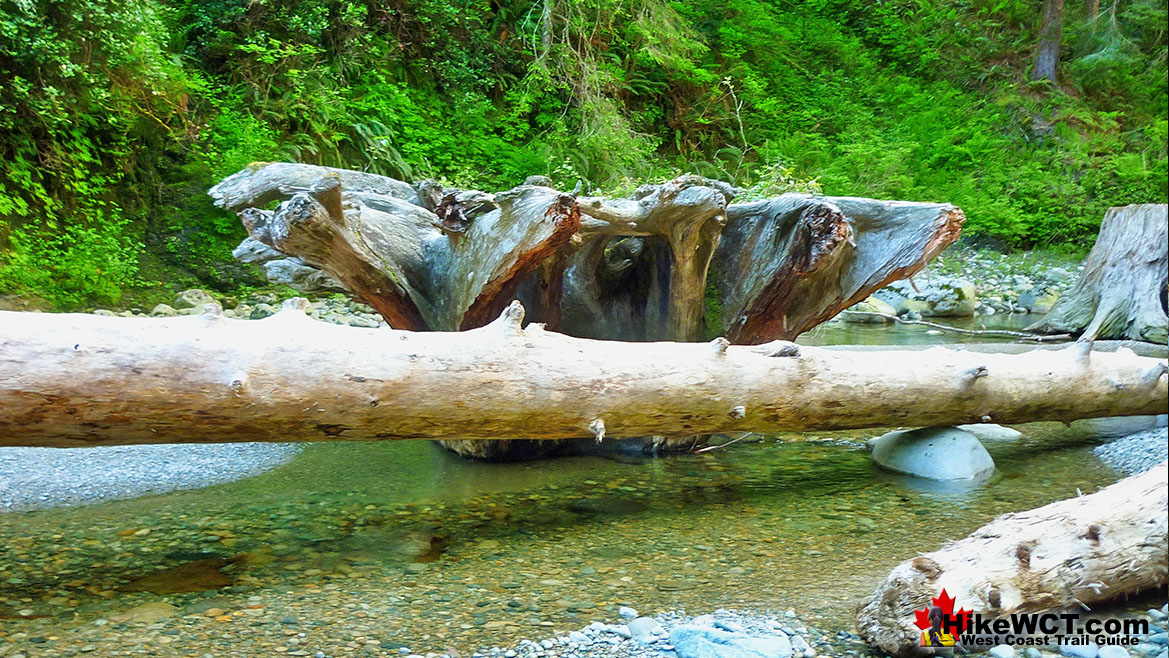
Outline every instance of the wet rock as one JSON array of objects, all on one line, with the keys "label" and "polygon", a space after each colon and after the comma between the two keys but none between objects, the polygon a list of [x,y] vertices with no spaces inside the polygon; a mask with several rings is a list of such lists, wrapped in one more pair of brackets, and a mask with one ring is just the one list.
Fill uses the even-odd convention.
[{"label": "wet rock", "polygon": [[161,602],[149,602],[130,609],[120,614],[110,616],[110,621],[117,623],[135,622],[148,623],[154,623],[174,616],[180,611],[177,607]]},{"label": "wet rock", "polygon": [[896,281],[873,295],[895,308],[898,314],[914,311],[924,316],[943,317],[971,317],[978,306],[977,290],[973,283],[964,279],[945,277],[935,277],[923,287],[915,288],[910,281]]},{"label": "wet rock", "polygon": [[1099,647],[1097,654],[1097,658],[1129,658],[1129,652],[1121,646],[1109,645]]},{"label": "wet rock", "polygon": [[655,641],[661,636],[665,635],[665,630],[658,621],[652,618],[644,617],[640,617],[633,620],[628,623],[628,628],[633,638],[639,642],[645,644],[651,643]]},{"label": "wet rock", "polygon": [[987,652],[991,658],[1015,658],[1016,653],[1014,648],[1011,645],[1001,644],[992,648]]},{"label": "wet rock", "polygon": [[176,310],[180,310],[196,308],[201,308],[204,304],[217,303],[216,299],[204,290],[198,289],[189,289],[181,292],[176,296],[171,306]]},{"label": "wet rock", "polygon": [[669,643],[674,646],[679,658],[787,658],[793,654],[793,648],[787,636],[781,634],[765,636],[731,632],[714,628],[692,625],[685,625],[674,628],[669,634]]},{"label": "wet rock", "polygon": [[875,463],[886,469],[927,479],[944,481],[976,479],[990,474],[994,469],[993,459],[974,435],[968,432],[954,428],[923,428],[915,430],[903,430],[890,432],[876,439],[872,444],[873,449],[872,458]]}]

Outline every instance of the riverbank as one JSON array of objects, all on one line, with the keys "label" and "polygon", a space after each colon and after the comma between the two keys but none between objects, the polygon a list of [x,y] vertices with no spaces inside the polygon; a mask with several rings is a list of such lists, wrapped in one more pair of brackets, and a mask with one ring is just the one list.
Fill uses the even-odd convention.
[{"label": "riverbank", "polygon": [[0,513],[90,504],[211,486],[257,475],[288,462],[300,451],[299,444],[253,443],[229,443],[225,444],[175,444],[101,447],[70,449],[10,447],[0,448]]}]

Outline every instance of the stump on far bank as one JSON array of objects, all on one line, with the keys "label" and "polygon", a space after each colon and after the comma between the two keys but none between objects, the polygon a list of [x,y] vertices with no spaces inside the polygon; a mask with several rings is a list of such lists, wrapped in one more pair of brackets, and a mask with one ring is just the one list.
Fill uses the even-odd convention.
[{"label": "stump on far bank", "polygon": [[1169,204],[1141,204],[1111,208],[1103,219],[1098,238],[1086,261],[1083,273],[1075,287],[1059,299],[1044,319],[1030,326],[1026,330],[1044,333],[1070,333],[1088,340],[1103,339],[1137,340],[1162,344],[1169,342],[1169,219]]}]

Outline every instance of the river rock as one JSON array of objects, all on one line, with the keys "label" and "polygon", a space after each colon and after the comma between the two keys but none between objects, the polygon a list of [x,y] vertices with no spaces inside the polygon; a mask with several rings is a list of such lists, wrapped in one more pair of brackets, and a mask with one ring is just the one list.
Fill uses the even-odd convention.
[{"label": "river rock", "polygon": [[665,635],[665,630],[657,620],[647,617],[640,617],[630,621],[627,625],[632,637],[642,644],[648,644],[653,642],[660,636]]},{"label": "river rock", "polygon": [[874,295],[896,309],[898,314],[914,311],[924,316],[941,317],[968,317],[973,316],[979,302],[975,285],[964,279],[945,277],[936,277],[918,286],[906,280],[894,282]]},{"label": "river rock", "polygon": [[1019,305],[1026,308],[1032,313],[1046,314],[1050,310],[1060,296],[1058,292],[1039,288],[1033,288],[1020,294],[1018,301]]},{"label": "river rock", "polygon": [[171,317],[179,315],[176,309],[166,304],[161,303],[154,306],[150,313],[150,316],[155,317]]},{"label": "river rock", "polygon": [[972,434],[981,441],[1011,441],[1016,440],[1023,436],[1023,433],[1008,427],[991,423],[981,423],[977,424],[958,425],[957,429],[963,430]]},{"label": "river rock", "polygon": [[117,623],[124,623],[130,621],[146,623],[154,623],[173,616],[178,613],[179,609],[169,604],[161,602],[148,602],[130,609],[120,614],[110,616],[110,621]]},{"label": "river rock", "polygon": [[872,458],[875,463],[886,469],[927,479],[944,481],[976,479],[990,474],[994,469],[993,459],[973,434],[956,428],[941,427],[894,431],[882,436],[872,443]]},{"label": "river rock", "polygon": [[878,313],[892,316],[897,314],[897,310],[887,303],[876,297],[870,297],[846,309],[854,313],[845,313],[843,317],[845,322],[856,323],[875,324],[893,322],[890,318],[868,315],[863,315],[859,313]]},{"label": "river rock", "polygon": [[793,649],[787,635],[752,635],[744,633],[734,633],[714,628],[694,625],[684,625],[673,628],[669,636],[669,643],[674,646],[678,658],[787,658],[793,654]]},{"label": "river rock", "polygon": [[180,310],[196,308],[200,308],[205,304],[212,303],[216,303],[216,299],[204,290],[198,289],[189,289],[181,292],[176,296],[172,305],[174,309]]},{"label": "river rock", "polygon": [[249,314],[249,318],[254,320],[261,319],[274,315],[277,311],[277,309],[270,305],[265,303],[261,303],[253,307]]},{"label": "river rock", "polygon": [[332,277],[318,269],[311,267],[299,259],[291,257],[268,261],[262,265],[270,282],[288,286],[301,292],[309,293],[322,292],[344,292],[345,288]]},{"label": "river rock", "polygon": [[1090,643],[1085,645],[1075,644],[1068,644],[1060,643],[1058,649],[1060,654],[1069,658],[1096,658],[1098,651],[1098,646]]}]

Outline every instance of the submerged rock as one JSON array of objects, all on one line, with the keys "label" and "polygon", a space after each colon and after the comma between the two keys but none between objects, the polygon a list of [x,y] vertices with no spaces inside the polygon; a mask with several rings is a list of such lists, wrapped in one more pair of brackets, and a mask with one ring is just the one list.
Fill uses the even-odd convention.
[{"label": "submerged rock", "polygon": [[975,436],[969,432],[955,428],[942,427],[895,431],[885,434],[872,442],[872,459],[878,465],[886,469],[927,479],[944,481],[976,479],[990,474],[994,469],[993,459]]}]

